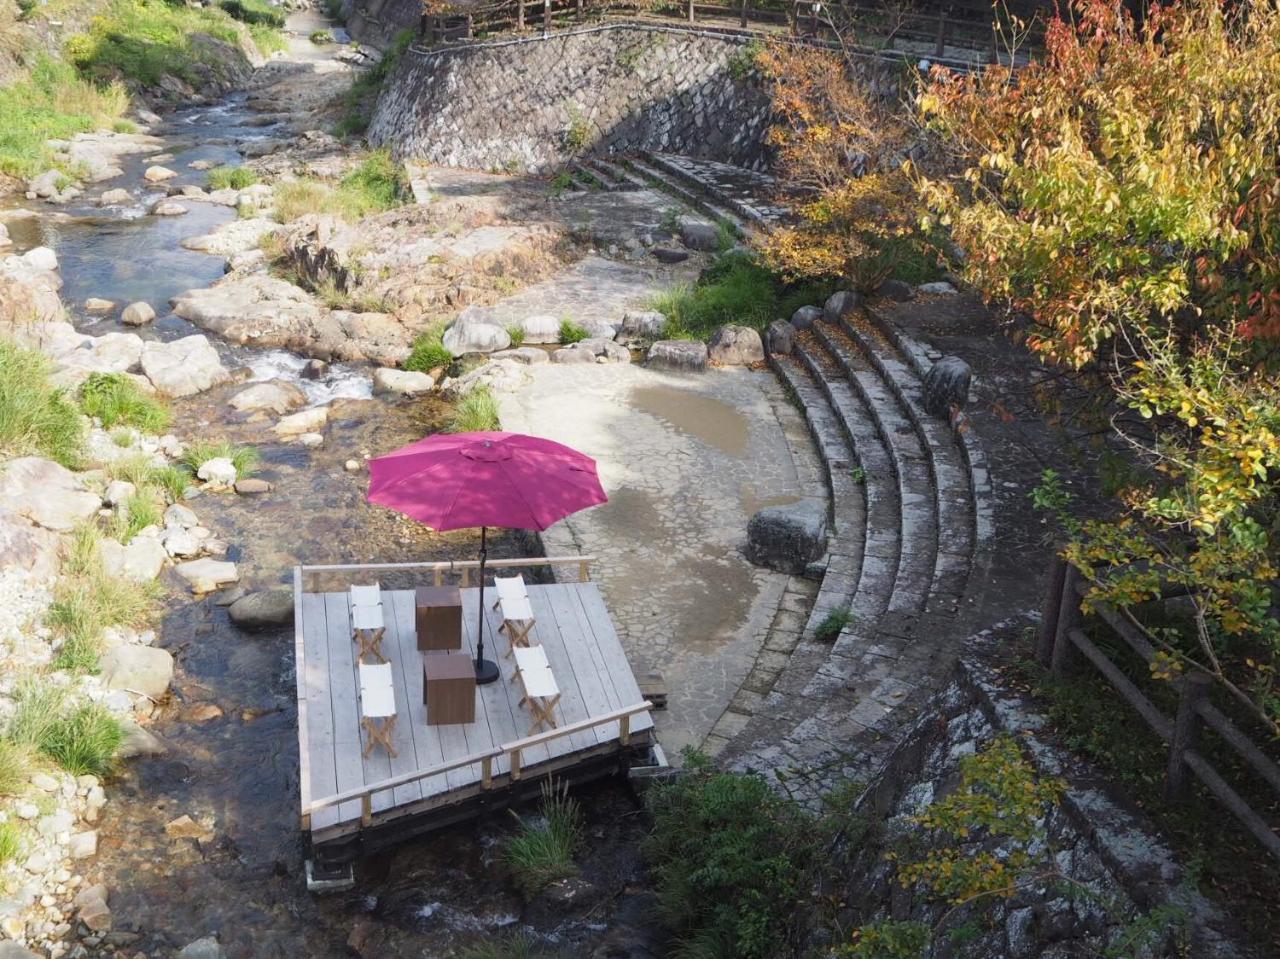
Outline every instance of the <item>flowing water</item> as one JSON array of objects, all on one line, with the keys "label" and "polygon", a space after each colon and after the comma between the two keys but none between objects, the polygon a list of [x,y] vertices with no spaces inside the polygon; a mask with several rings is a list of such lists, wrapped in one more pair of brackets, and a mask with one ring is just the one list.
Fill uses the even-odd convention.
[{"label": "flowing water", "polygon": [[[315,898],[304,889],[304,854],[298,822],[298,767],[292,630],[247,634],[235,629],[213,597],[197,600],[171,578],[158,642],[176,656],[174,691],[150,727],[168,746],[164,754],[125,762],[109,784],[97,857],[85,863],[86,877],[107,884],[115,929],[106,942],[124,954],[169,955],[198,936],[217,935],[230,957],[443,956],[454,946],[529,921],[569,945],[600,932],[601,902],[570,922],[561,915],[530,915],[494,866],[495,841],[512,823],[507,817],[435,835],[360,865],[355,891]],[[364,501],[365,472],[344,470],[345,460],[378,454],[439,429],[442,409],[435,400],[393,405],[369,399],[368,368],[337,363],[323,380],[300,379],[304,359],[282,350],[254,350],[218,343],[228,364],[249,369],[248,378],[297,381],[313,403],[333,403],[324,447],[275,446],[265,427],[226,406],[233,385],[175,404],[175,431],[180,437],[215,436],[259,444],[272,492],[256,497],[203,495],[192,503],[202,521],[228,542],[248,588],[288,584],[295,563],[388,562],[473,556],[477,544],[470,534],[433,535]],[[66,208],[33,207],[30,215],[7,220],[19,252],[40,244],[54,248],[60,260],[64,297],[80,329],[96,334],[124,328],[116,321],[82,316],[85,297],[151,302],[160,314],[172,295],[213,282],[223,273],[222,259],[181,249],[179,242],[233,218],[234,210],[188,201],[189,215],[170,218],[143,215],[146,207],[164,191],[140,185],[150,154],[124,158],[125,176],[97,187]],[[241,94],[220,103],[175,114],[163,126],[165,165],[181,173],[175,183],[202,183],[205,175],[188,167],[191,161],[237,162],[236,142],[272,134],[257,122]],[[584,803],[593,842],[583,873],[611,901],[632,873],[637,823],[631,797],[616,784],[604,784]],[[213,826],[209,840],[169,839],[163,826],[183,814]],[[139,332],[143,337],[173,338],[197,331],[170,313]],[[131,203],[103,208],[93,202],[99,192],[122,185],[133,192]],[[515,541],[498,536],[489,547],[495,557],[521,552]]]}]

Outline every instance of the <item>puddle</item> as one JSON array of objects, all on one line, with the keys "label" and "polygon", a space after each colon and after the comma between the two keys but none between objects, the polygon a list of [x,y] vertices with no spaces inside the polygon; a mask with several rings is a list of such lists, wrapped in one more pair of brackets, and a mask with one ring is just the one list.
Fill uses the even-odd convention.
[{"label": "puddle", "polygon": [[733,407],[722,401],[693,391],[660,385],[633,386],[626,402],[632,408],[661,418],[675,428],[734,458],[740,459],[745,456],[749,438],[749,425],[746,417]]}]

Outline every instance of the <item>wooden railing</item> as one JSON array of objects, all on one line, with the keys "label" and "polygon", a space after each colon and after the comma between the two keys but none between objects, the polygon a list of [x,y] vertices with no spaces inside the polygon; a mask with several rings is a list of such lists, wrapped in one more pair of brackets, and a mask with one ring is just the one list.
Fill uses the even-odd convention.
[{"label": "wooden railing", "polygon": [[630,742],[632,716],[646,713],[653,708],[652,702],[645,702],[555,728],[425,769],[412,772],[316,800],[304,800],[302,807],[303,830],[310,829],[310,817],[317,811],[347,802],[359,800],[361,804],[361,824],[368,827],[372,822],[372,799],[374,795],[425,779],[477,764],[481,766],[481,790],[486,791],[493,787],[494,762],[505,756],[509,761],[509,780],[518,782],[523,776],[522,758],[524,751],[569,735],[614,722],[619,723],[618,748],[625,748]]},{"label": "wooden railing", "polygon": [[[316,574],[408,571],[429,572],[435,585],[442,585],[448,577],[457,574],[463,587],[472,586],[473,571],[479,571],[480,560],[449,560],[427,562],[405,563],[308,565],[297,567],[300,575]],[[578,566],[579,582],[590,581],[590,567],[597,557],[590,555],[571,555],[565,556],[495,559],[486,561],[485,570],[499,570],[574,565]]]},{"label": "wooden railing", "polygon": [[[1209,699],[1212,677],[1193,671],[1170,681],[1179,698],[1175,716],[1166,716],[1082,629],[1081,597],[1088,591],[1088,582],[1077,568],[1055,555],[1035,651],[1036,658],[1057,679],[1065,679],[1087,659],[1169,747],[1164,796],[1171,804],[1186,797],[1191,777],[1198,778],[1217,802],[1235,816],[1270,854],[1280,860],[1280,835],[1226,780],[1198,749],[1199,733],[1202,726],[1214,731],[1270,789],[1280,796],[1280,767]],[[1137,627],[1112,606],[1094,601],[1091,608],[1113,633],[1147,665],[1155,659],[1156,650]]]},{"label": "wooden railing", "polygon": [[[995,62],[1001,42],[991,5],[973,0],[954,0],[922,10],[864,0],[836,0],[830,4],[801,0],[731,0],[720,3],[680,0],[647,4],[604,0],[497,0],[448,13],[423,15],[420,27],[420,38],[431,43],[537,28],[544,32],[569,24],[608,17],[649,18],[778,34],[830,43],[860,33],[878,50],[892,50],[900,40],[931,44],[934,59],[944,58],[949,45],[984,51],[987,62]],[[1030,5],[1024,18],[1031,25],[1026,37],[1031,47],[1040,44],[1044,32]],[[1000,23],[1005,37],[1013,33],[1011,22]]]}]

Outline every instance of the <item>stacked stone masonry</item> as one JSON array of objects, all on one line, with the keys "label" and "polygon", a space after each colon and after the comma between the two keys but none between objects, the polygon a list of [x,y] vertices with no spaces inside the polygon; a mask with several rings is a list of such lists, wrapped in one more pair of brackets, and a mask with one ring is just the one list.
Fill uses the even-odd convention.
[{"label": "stacked stone masonry", "polygon": [[558,168],[581,154],[673,153],[713,159],[755,170],[768,164],[764,136],[770,117],[769,99],[754,72],[739,67],[749,38],[621,23],[520,39],[409,48],[377,104],[369,130],[372,141],[392,147],[401,156],[451,166],[540,172]]}]

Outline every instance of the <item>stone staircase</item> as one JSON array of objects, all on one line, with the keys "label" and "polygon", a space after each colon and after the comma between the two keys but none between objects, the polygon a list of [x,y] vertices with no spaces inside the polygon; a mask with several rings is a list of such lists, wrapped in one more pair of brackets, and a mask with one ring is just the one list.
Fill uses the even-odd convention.
[{"label": "stone staircase", "polygon": [[[990,532],[989,481],[976,440],[923,410],[922,377],[931,362],[927,352],[866,310],[845,318],[820,320],[798,337],[792,355],[773,355],[769,361],[801,406],[825,465],[832,503],[832,532],[820,586],[804,630],[769,694],[720,754],[729,767],[773,773],[796,796],[812,799],[839,779],[868,774],[894,745],[894,731],[913,719],[912,705],[923,701],[946,673],[966,633],[964,599],[978,546]],[[849,610],[852,618],[833,643],[818,641],[814,631],[832,610]]]}]

